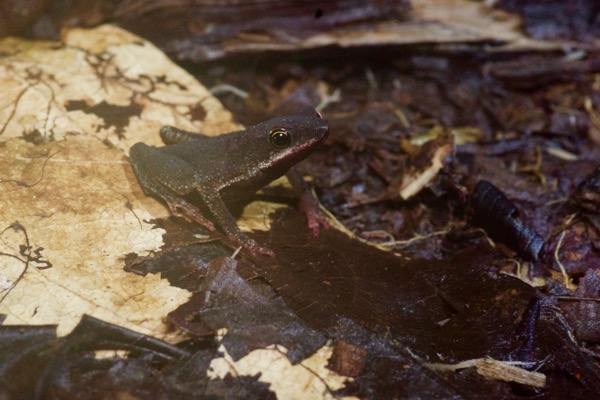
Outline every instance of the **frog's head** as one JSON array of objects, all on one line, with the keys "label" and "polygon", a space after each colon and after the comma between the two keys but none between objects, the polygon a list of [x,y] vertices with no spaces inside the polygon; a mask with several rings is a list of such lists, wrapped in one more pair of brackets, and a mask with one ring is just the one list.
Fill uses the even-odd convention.
[{"label": "frog's head", "polygon": [[248,132],[256,142],[257,151],[261,153],[258,167],[262,171],[272,170],[284,173],[295,164],[304,159],[328,136],[328,124],[317,111],[312,110],[298,114],[276,117],[248,129]]}]

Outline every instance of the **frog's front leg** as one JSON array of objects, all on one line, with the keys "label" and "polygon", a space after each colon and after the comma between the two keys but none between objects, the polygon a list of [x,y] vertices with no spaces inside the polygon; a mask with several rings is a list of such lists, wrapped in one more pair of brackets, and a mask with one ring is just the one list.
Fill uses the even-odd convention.
[{"label": "frog's front leg", "polygon": [[258,243],[240,231],[235,219],[223,201],[218,191],[211,188],[201,186],[196,189],[207,207],[213,215],[218,225],[227,236],[230,241],[247,249],[253,255],[264,254],[275,258],[274,252],[258,245]]},{"label": "frog's front leg", "polygon": [[[160,198],[166,202],[171,212],[174,216],[181,217],[201,225],[211,231],[216,231],[214,225],[203,216],[201,211],[196,207],[182,198],[176,190],[182,191],[187,190],[182,177],[187,173],[186,169],[186,165],[181,165],[181,162],[171,156],[142,143],[135,143],[130,150],[130,159],[135,173],[145,193]],[[180,172],[179,180],[175,176],[168,174],[176,171]]]},{"label": "frog's front leg", "polygon": [[320,208],[320,203],[317,197],[315,196],[311,185],[305,181],[301,173],[293,166],[286,175],[290,183],[299,196],[299,204],[298,208],[306,215],[308,227],[312,232],[314,237],[318,237],[320,225],[321,226],[326,229],[330,227],[326,217]]}]

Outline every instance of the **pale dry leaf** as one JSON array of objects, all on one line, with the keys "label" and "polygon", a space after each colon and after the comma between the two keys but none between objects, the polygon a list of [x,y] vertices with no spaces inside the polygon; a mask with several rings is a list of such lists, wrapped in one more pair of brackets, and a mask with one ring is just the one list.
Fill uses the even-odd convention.
[{"label": "pale dry leaf", "polygon": [[292,365],[285,354],[286,350],[283,346],[272,346],[265,349],[255,350],[238,361],[234,361],[224,348],[219,349],[225,356],[212,360],[208,376],[213,379],[223,378],[228,374],[235,376],[254,376],[260,372],[259,381],[269,383],[271,391],[275,393],[277,398],[293,400],[316,399],[337,399],[352,400],[357,398],[352,396],[340,397],[332,392],[343,388],[351,378],[339,375],[327,368],[328,361],[332,354],[332,348],[326,345],[307,359],[296,365]]},{"label": "pale dry leaf", "polygon": [[[123,271],[123,256],[131,252],[145,254],[162,246],[162,231],[145,220],[169,215],[168,210],[159,202],[143,194],[126,156],[130,146],[137,141],[159,144],[158,128],[165,123],[209,134],[240,129],[206,89],[151,44],[114,26],[103,26],[91,30],[75,29],[65,32],[64,43],[35,42],[12,38],[0,41],[0,85],[3,95],[0,101],[0,215],[0,279],[0,312],[7,315],[4,324],[58,324],[59,334],[69,333],[84,313],[144,333],[163,338],[167,335],[162,318],[189,298],[189,292],[171,286],[157,275],[139,276]],[[201,120],[192,120],[190,116],[201,107],[206,116]],[[24,231],[11,227],[17,221]],[[19,281],[19,276],[27,265],[27,270]]]}]

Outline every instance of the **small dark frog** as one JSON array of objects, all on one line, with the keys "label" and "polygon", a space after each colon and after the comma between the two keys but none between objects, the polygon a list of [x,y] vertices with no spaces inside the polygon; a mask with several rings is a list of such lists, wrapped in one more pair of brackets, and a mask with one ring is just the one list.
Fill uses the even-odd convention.
[{"label": "small dark frog", "polygon": [[174,216],[181,216],[198,223],[212,231],[216,228],[196,206],[182,197],[196,191],[215,221],[233,244],[242,246],[254,254],[274,255],[271,250],[263,248],[240,231],[234,218],[225,204],[224,200],[247,197],[274,180],[286,174],[293,187],[300,195],[300,208],[307,214],[308,224],[314,234],[318,234],[320,224],[326,227],[327,223],[319,208],[319,203],[308,184],[293,166],[309,155],[328,135],[328,125],[318,112],[313,110],[296,115],[276,117],[247,129],[213,137],[180,130],[171,126],[163,126],[159,134],[166,146],[158,148],[152,147],[140,142],[133,145],[130,150],[131,163],[145,193],[164,199]]}]

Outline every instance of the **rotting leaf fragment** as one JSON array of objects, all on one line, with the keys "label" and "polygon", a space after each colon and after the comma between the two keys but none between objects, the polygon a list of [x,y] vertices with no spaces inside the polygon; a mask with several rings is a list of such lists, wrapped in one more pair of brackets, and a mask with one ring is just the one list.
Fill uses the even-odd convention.
[{"label": "rotting leaf fragment", "polygon": [[543,238],[534,230],[525,224],[519,216],[519,212],[515,205],[507,198],[502,191],[488,181],[480,180],[476,185],[471,196],[472,224],[482,228],[494,239],[503,242],[527,260],[537,261],[544,242]]},{"label": "rotting leaf fragment", "polygon": [[398,189],[398,193],[403,200],[407,200],[416,194],[433,180],[437,175],[443,166],[444,160],[448,154],[450,154],[453,148],[453,136],[446,134],[440,134],[439,137],[425,144],[413,155],[409,157],[405,166]]},{"label": "rotting leaf fragment", "polygon": [[208,378],[207,373],[212,359],[218,356],[217,346],[207,346],[192,353],[149,336],[84,315],[79,324],[70,334],[64,337],[56,337],[56,326],[0,326],[0,399],[84,398],[89,399],[126,398],[159,398],[178,399],[201,398],[236,399],[275,399],[267,383],[258,381],[258,376],[226,376],[222,378]]},{"label": "rotting leaf fragment", "polygon": [[343,340],[339,340],[335,345],[331,360],[330,359],[332,369],[342,375],[353,377],[359,376],[364,369],[368,353],[367,350],[361,347],[354,345]]},{"label": "rotting leaf fragment", "polygon": [[579,280],[579,284],[575,292],[575,296],[571,298],[566,297],[562,298],[561,307],[565,314],[565,317],[574,329],[575,336],[580,340],[597,343],[600,341],[600,323],[599,319],[600,313],[600,274],[598,270],[588,269],[584,277]]},{"label": "rotting leaf fragment", "polygon": [[600,214],[600,167],[579,184],[574,195],[574,199],[578,206],[585,212],[593,214]]}]

